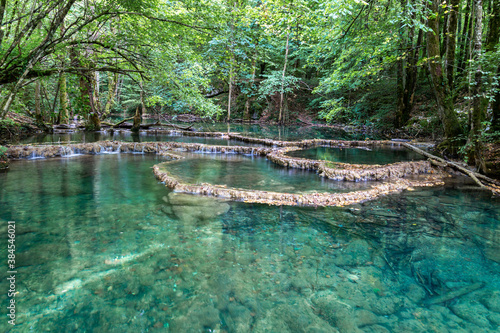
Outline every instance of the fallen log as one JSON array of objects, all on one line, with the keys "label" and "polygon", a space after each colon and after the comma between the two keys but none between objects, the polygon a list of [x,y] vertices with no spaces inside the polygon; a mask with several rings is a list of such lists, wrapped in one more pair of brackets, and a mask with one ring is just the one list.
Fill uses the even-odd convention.
[{"label": "fallen log", "polygon": [[[500,182],[478,173],[467,169],[453,162],[447,161],[442,158],[435,156],[416,147],[408,143],[404,142],[403,145],[408,148],[413,150],[418,153],[427,157],[432,160],[439,162],[438,166],[445,166],[450,167],[459,171],[467,175],[472,179],[482,188],[489,188],[493,192],[500,195],[500,189],[495,187],[500,186]],[[479,179],[480,178],[488,183],[496,186],[494,187],[488,187],[483,184]]]},{"label": "fallen log", "polygon": [[193,125],[191,125],[187,127],[180,126],[172,124],[164,124],[157,122],[158,123],[150,124],[145,124],[140,126],[141,129],[149,129],[149,128],[157,126],[162,127],[169,127],[181,130],[187,131],[191,130],[192,132],[193,128],[192,130]]},{"label": "fallen log", "polygon": [[112,128],[117,127],[126,122],[127,121],[133,120],[134,118],[135,117],[131,117],[129,118],[123,119],[123,120],[115,124],[114,124],[107,122],[101,122],[101,124],[106,125],[112,127]]}]

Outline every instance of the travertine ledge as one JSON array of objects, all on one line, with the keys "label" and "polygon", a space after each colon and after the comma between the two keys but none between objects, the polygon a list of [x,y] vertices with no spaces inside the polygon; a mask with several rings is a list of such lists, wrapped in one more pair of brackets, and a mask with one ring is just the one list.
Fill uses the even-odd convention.
[{"label": "travertine ledge", "polygon": [[445,173],[427,161],[403,162],[384,165],[368,165],[331,162],[286,156],[288,152],[314,146],[354,147],[380,145],[401,145],[388,141],[352,141],[330,140],[304,140],[299,142],[281,141],[243,137],[235,134],[228,134],[231,139],[257,143],[273,147],[223,146],[194,143],[172,142],[147,142],[143,143],[108,141],[62,145],[21,145],[8,147],[6,154],[10,159],[33,158],[45,158],[71,156],[77,154],[143,153],[151,153],[169,157],[173,160],[183,158],[175,153],[176,151],[230,154],[258,155],[267,158],[272,162],[285,167],[314,170],[320,176],[339,181],[360,181],[375,180],[384,182],[369,189],[344,193],[312,193],[296,194],[232,188],[223,185],[201,184],[187,184],[175,178],[156,164],[153,168],[155,176],[175,191],[212,196],[247,202],[277,205],[336,206],[344,206],[374,199],[380,196],[416,187],[442,185]]},{"label": "travertine ledge", "polygon": [[168,187],[177,192],[192,194],[198,194],[222,198],[250,203],[256,203],[273,205],[304,206],[345,206],[375,199],[381,196],[406,190],[411,190],[415,187],[435,186],[444,184],[441,177],[437,175],[427,176],[419,180],[396,179],[390,182],[386,182],[372,187],[371,189],[344,193],[317,193],[297,194],[256,190],[248,190],[236,188],[232,188],[222,185],[214,185],[206,183],[200,184],[190,184],[184,183],[160,168],[170,162],[166,162],[153,167],[153,171],[156,177]]}]

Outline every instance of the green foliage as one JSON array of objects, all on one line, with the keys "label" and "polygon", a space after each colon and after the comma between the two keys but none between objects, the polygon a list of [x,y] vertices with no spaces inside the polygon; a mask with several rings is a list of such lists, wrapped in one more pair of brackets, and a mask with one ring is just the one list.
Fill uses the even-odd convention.
[{"label": "green foliage", "polygon": [[[232,114],[248,116],[267,109],[271,115],[280,94],[285,94],[283,109],[285,119],[307,107],[328,122],[338,122],[389,129],[401,119],[395,117],[402,85],[408,72],[416,72],[417,93],[411,98],[420,100],[406,129],[413,133],[436,132],[439,126],[432,86],[423,68],[429,64],[425,48],[426,33],[430,32],[429,18],[437,17],[443,22],[449,12],[448,3],[442,2],[438,13],[430,11],[426,2],[410,0],[401,1],[343,0],[300,0],[296,1],[274,0],[213,1],[115,0],[86,3],[76,2],[65,14],[55,1],[37,2],[29,0],[21,2],[8,2],[2,27],[4,33],[0,53],[0,80],[4,79],[0,95],[2,102],[15,91],[11,111],[28,114],[34,114],[34,84],[29,81],[36,73],[43,75],[41,101],[45,122],[54,120],[59,112],[58,78],[61,71],[66,73],[70,114],[88,117],[90,109],[81,79],[87,77],[91,82],[97,73],[97,81],[90,84],[99,98],[101,114],[108,99],[108,76],[118,74],[117,96],[111,109],[121,114],[134,111],[141,103],[141,91],[149,112],[173,113],[193,113],[203,116],[222,118],[228,104],[228,92],[231,85]],[[477,55],[466,48],[474,44],[458,33],[453,93],[456,97],[457,109],[463,109],[463,101],[474,97],[471,92],[477,67],[481,67],[482,89],[479,94],[485,104],[492,102],[499,89],[500,48],[489,46]],[[26,34],[14,33],[32,25],[35,17],[28,11],[39,3],[41,7],[39,22]],[[485,27],[493,20],[492,8],[488,7],[484,22]],[[467,16],[462,5],[459,9],[462,30]],[[467,127],[467,114],[463,112],[458,115],[463,127]],[[30,76],[22,78],[22,71],[32,65]],[[443,47],[447,35],[439,30]],[[464,68],[458,68],[459,60],[466,60]],[[480,140],[493,140],[484,134]],[[14,3],[20,3],[19,9],[13,10]],[[443,48],[440,55],[448,54]],[[483,119],[491,119],[490,113]]]},{"label": "green foliage", "polygon": [[5,128],[14,127],[18,125],[18,124],[13,121],[12,119],[8,118],[4,119],[0,119],[0,128],[7,129]]},{"label": "green foliage", "polygon": [[299,83],[300,79],[292,75],[287,75],[283,77],[282,71],[273,71],[272,73],[264,76],[266,79],[261,83],[258,92],[259,93],[261,100],[274,95],[283,93],[286,94],[292,92],[299,87]]}]

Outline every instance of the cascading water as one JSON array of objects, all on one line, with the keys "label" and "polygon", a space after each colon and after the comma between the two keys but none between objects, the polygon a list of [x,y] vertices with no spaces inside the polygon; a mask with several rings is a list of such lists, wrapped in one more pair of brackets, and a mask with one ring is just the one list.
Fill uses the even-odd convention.
[{"label": "cascading water", "polygon": [[43,154],[41,155],[40,156],[36,150],[33,150],[28,159],[42,159],[46,157]]},{"label": "cascading water", "polygon": [[144,154],[144,143],[141,147],[141,149],[139,152],[137,149],[137,143],[135,143],[134,146],[134,148],[132,152],[134,154]]}]

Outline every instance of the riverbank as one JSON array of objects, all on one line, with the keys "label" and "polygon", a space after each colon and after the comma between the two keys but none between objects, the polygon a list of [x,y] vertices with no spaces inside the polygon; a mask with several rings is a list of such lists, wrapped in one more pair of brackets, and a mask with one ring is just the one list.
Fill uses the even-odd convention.
[{"label": "riverbank", "polygon": [[36,125],[34,120],[28,117],[11,112],[9,112],[5,120],[0,120],[0,145],[7,144],[20,139],[42,132],[42,130]]}]

